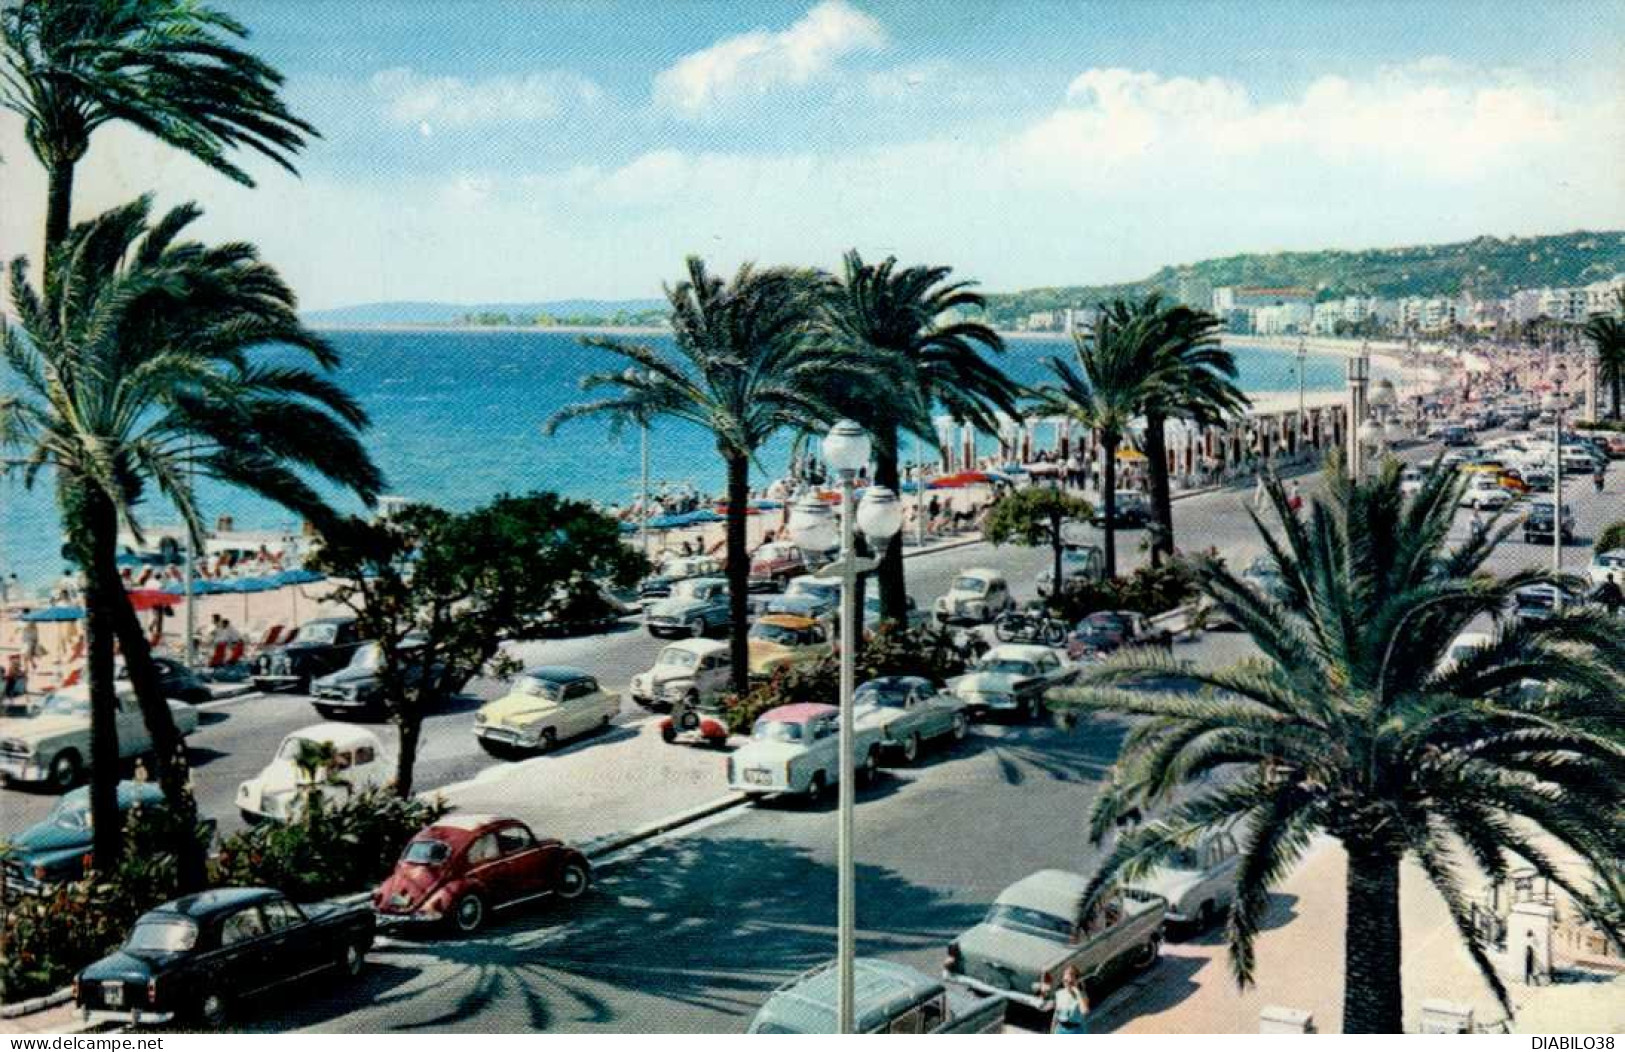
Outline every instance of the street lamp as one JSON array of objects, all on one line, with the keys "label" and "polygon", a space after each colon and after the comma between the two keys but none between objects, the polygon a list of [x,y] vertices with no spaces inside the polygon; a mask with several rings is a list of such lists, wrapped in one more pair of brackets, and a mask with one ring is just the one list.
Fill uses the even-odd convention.
[{"label": "street lamp", "polygon": [[[1546,406],[1553,411],[1553,457],[1554,461],[1553,514],[1553,572],[1562,574],[1563,552],[1562,548],[1563,508],[1563,470],[1562,453],[1563,415],[1566,401],[1565,390],[1568,369],[1560,360],[1553,371],[1553,388],[1546,401]],[[1561,589],[1557,600],[1561,603]]]},{"label": "street lamp", "polygon": [[[854,846],[855,777],[853,702],[856,654],[861,613],[857,608],[857,586],[862,575],[875,569],[876,561],[856,555],[854,538],[860,528],[874,547],[885,547],[901,528],[902,508],[896,494],[884,487],[868,486],[861,502],[853,500],[857,474],[870,460],[871,438],[853,421],[836,422],[822,442],[823,457],[838,477],[841,491],[840,554],[836,561],[820,570],[822,576],[839,576],[841,583],[839,662],[839,724],[838,823],[837,1002],[839,1033],[855,1032],[854,972],[855,950],[855,879]],[[790,517],[791,532],[801,546],[825,552],[835,541],[835,519],[827,504],[805,500],[797,504]]]},{"label": "street lamp", "polygon": [[1359,354],[1348,359],[1347,366],[1347,377],[1349,389],[1348,418],[1348,467],[1351,480],[1362,477],[1364,460],[1362,444],[1361,428],[1366,416],[1366,393],[1370,380],[1370,359],[1367,345],[1362,343]]}]

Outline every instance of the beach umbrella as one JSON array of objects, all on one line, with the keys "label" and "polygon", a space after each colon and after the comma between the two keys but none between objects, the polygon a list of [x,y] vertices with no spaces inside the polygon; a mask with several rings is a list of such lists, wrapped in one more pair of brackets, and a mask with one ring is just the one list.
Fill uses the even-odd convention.
[{"label": "beach umbrella", "polygon": [[127,594],[134,610],[141,612],[150,610],[156,607],[172,608],[177,600],[175,595],[160,589],[139,589],[129,591]]},{"label": "beach umbrella", "polygon": [[77,606],[56,606],[30,611],[20,616],[20,620],[26,622],[45,623],[64,622],[80,620],[85,616],[84,608]]},{"label": "beach umbrella", "polygon": [[270,576],[276,582],[275,587],[280,587],[321,582],[326,579],[326,575],[316,571],[304,568],[293,568]]},{"label": "beach umbrella", "polygon": [[1118,450],[1116,455],[1119,460],[1134,462],[1142,462],[1147,460],[1146,455],[1137,450],[1125,448]]}]

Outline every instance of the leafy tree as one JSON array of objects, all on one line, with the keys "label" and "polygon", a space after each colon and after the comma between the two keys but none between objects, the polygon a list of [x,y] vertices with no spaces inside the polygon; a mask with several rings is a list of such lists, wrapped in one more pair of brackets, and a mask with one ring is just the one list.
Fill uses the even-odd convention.
[{"label": "leafy tree", "polygon": [[1613,313],[1594,316],[1587,321],[1583,330],[1586,338],[1592,342],[1597,356],[1598,382],[1609,390],[1611,407],[1609,413],[1611,420],[1622,419],[1622,399],[1625,395],[1625,289],[1616,294],[1616,308]]},{"label": "leafy tree", "polygon": [[1625,548],[1625,519],[1611,524],[1600,531],[1594,543],[1594,554],[1600,554],[1617,549]]},{"label": "leafy tree", "polygon": [[[1343,1023],[1347,1032],[1399,1032],[1402,1022],[1399,881],[1401,859],[1414,858],[1447,905],[1466,948],[1504,1004],[1506,998],[1463,894],[1459,872],[1462,853],[1492,879],[1505,878],[1511,858],[1520,860],[1572,896],[1588,917],[1617,906],[1618,884],[1597,886],[1615,902],[1601,902],[1549,853],[1559,844],[1599,873],[1625,855],[1619,786],[1625,774],[1625,716],[1617,701],[1625,685],[1625,646],[1607,615],[1575,608],[1539,624],[1502,619],[1492,641],[1460,660],[1446,660],[1458,634],[1482,616],[1501,618],[1516,589],[1551,577],[1535,570],[1497,579],[1481,569],[1510,526],[1452,549],[1446,540],[1464,481],[1436,472],[1411,500],[1401,494],[1398,463],[1390,460],[1374,480],[1349,482],[1334,458],[1326,488],[1307,514],[1293,514],[1280,481],[1271,478],[1270,495],[1282,529],[1258,528],[1282,581],[1275,596],[1263,594],[1207,557],[1194,563],[1201,591],[1250,635],[1262,656],[1221,670],[1192,669],[1157,655],[1126,654],[1084,673],[1080,686],[1051,696],[1053,705],[1143,716],[1124,746],[1112,788],[1093,811],[1091,836],[1101,841],[1130,809],[1165,806],[1159,817],[1120,837],[1090,885],[1091,900],[1117,881],[1143,876],[1169,853],[1220,827],[1233,827],[1242,846],[1227,930],[1233,974],[1242,985],[1254,979],[1254,942],[1273,886],[1286,876],[1319,831],[1339,839],[1348,857]],[[1184,679],[1196,692],[1170,692],[1160,678]]]},{"label": "leafy tree", "polygon": [[1101,498],[1104,518],[1104,554],[1107,577],[1116,577],[1115,501],[1117,456],[1132,422],[1142,411],[1146,400],[1160,382],[1160,353],[1163,337],[1161,318],[1118,301],[1102,307],[1094,326],[1074,334],[1076,367],[1056,357],[1047,358],[1045,364],[1056,378],[1034,391],[1034,408],[1039,414],[1071,417],[1098,434],[1104,462]]},{"label": "leafy tree", "polygon": [[[120,818],[114,795],[119,767],[114,721],[114,636],[118,637],[153,743],[157,776],[176,815],[193,814],[184,751],[116,564],[119,527],[141,534],[138,509],[154,496],[176,509],[200,546],[204,530],[193,487],[193,476],[234,485],[320,523],[332,514],[305,475],[313,474],[371,500],[382,479],[357,437],[368,420],[358,404],[320,373],[337,367],[339,357],[326,342],[299,323],[294,295],[247,244],[212,247],[179,239],[200,211],[187,204],[152,222],[149,199],[142,198],[73,229],[64,245],[63,263],[39,289],[30,283],[26,258],[10,264],[10,297],[18,323],[0,320],[0,350],[12,381],[0,402],[0,449],[19,455],[27,485],[47,472],[54,485],[71,555],[87,579],[87,669],[92,701],[91,797],[98,859],[118,857]],[[308,356],[319,369],[256,361],[254,350],[273,343]],[[187,884],[201,875],[197,858],[182,865]]]},{"label": "leafy tree", "polygon": [[807,272],[742,266],[731,283],[709,274],[701,258],[689,257],[686,278],[666,290],[676,348],[675,355],[646,344],[590,336],[583,343],[617,353],[631,364],[625,371],[590,374],[582,379],[583,391],[609,391],[604,397],[558,410],[543,426],[548,435],[570,420],[607,416],[614,428],[664,417],[688,422],[709,431],[727,468],[726,573],[729,582],[731,651],[735,691],[742,694],[748,687],[747,641],[749,552],[746,545],[750,462],[772,434],[784,427],[810,431],[835,414],[822,395],[833,377],[858,366],[815,349],[806,337],[816,284]]},{"label": "leafy tree", "polygon": [[[997,430],[997,411],[1015,414],[1018,389],[981,351],[1003,352],[1003,341],[990,327],[978,321],[946,321],[983,306],[983,297],[971,291],[972,282],[949,282],[952,268],[941,266],[898,267],[894,256],[870,265],[854,249],[846,254],[841,278],[828,283],[818,323],[821,336],[836,347],[850,348],[874,362],[877,368],[853,375],[851,383],[836,385],[829,395],[840,415],[861,423],[872,436],[876,483],[900,493],[899,438],[904,431],[937,444],[933,412],[940,407],[955,419],[988,431]],[[907,599],[901,535],[893,537],[877,566],[882,619],[906,623]]]},{"label": "leafy tree", "polygon": [[456,513],[425,505],[411,505],[386,520],[347,519],[327,531],[314,565],[345,582],[333,596],[356,614],[364,637],[375,641],[380,651],[379,677],[384,705],[400,735],[395,791],[404,798],[412,794],[416,756],[425,715],[481,671],[511,672],[511,662],[500,659],[503,641],[525,637],[550,618],[570,611],[582,591],[596,591],[600,581],[631,585],[648,570],[644,558],[621,540],[618,522],[584,504],[548,492],[502,497],[474,510]]},{"label": "leafy tree", "polygon": [[1012,542],[1030,546],[1049,545],[1052,551],[1053,594],[1058,595],[1067,587],[1063,567],[1064,548],[1063,527],[1066,522],[1075,520],[1086,521],[1093,515],[1093,508],[1087,501],[1070,495],[1057,488],[1035,486],[1010,492],[999,498],[992,506],[983,527],[986,538],[997,546]]},{"label": "leafy tree", "polygon": [[231,150],[245,146],[292,172],[291,159],[317,131],[288,111],[279,94],[283,78],[276,69],[236,46],[249,32],[236,20],[195,0],[22,0],[0,13],[0,43],[4,49],[4,72],[0,76],[0,104],[23,117],[28,143],[47,173],[46,266],[69,230],[75,167],[88,151],[94,131],[115,121],[130,124],[245,186],[255,185],[251,177],[228,157]]}]

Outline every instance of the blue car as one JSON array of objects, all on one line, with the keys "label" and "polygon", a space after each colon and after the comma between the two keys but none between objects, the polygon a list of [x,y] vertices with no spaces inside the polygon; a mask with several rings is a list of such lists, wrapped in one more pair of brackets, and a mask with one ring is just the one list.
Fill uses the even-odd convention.
[{"label": "blue car", "polygon": [[[90,817],[89,786],[68,792],[45,819],[9,839],[3,859],[8,893],[42,893],[61,883],[81,879],[90,866],[93,838]],[[164,794],[156,783],[123,781],[117,786],[117,801],[120,812],[126,814],[135,807],[151,808],[164,806]]]}]

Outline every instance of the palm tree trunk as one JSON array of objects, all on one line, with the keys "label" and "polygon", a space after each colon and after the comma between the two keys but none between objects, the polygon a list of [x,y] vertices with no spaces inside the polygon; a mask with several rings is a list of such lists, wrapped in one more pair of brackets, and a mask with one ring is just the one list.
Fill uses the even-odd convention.
[{"label": "palm tree trunk", "polygon": [[1171,507],[1171,489],[1168,469],[1165,428],[1167,423],[1162,415],[1148,412],[1145,416],[1145,449],[1148,459],[1148,476],[1152,509],[1153,532],[1151,550],[1152,565],[1160,565],[1164,557],[1171,557],[1174,550],[1174,540]]},{"label": "palm tree trunk", "polygon": [[103,495],[70,479],[59,482],[59,498],[69,535],[69,546],[85,576],[87,675],[89,681],[91,738],[89,764],[89,797],[93,834],[92,851],[97,869],[106,874],[120,861],[123,844],[122,816],[116,801],[121,768],[117,731],[117,701],[114,660],[116,631],[112,611],[112,595],[123,590],[116,566],[116,512]]},{"label": "palm tree trunk", "polygon": [[1050,514],[1050,537],[1052,549],[1052,586],[1051,597],[1052,601],[1058,603],[1065,589],[1066,582],[1063,577],[1063,560],[1064,546],[1061,532],[1062,518],[1058,511]]},{"label": "palm tree trunk", "polygon": [[1117,577],[1115,521],[1116,454],[1120,440],[1118,435],[1107,432],[1101,435],[1101,449],[1105,461],[1102,471],[1102,506],[1104,518],[1103,543],[1104,567],[1107,580]]},{"label": "palm tree trunk", "polygon": [[1401,939],[1399,901],[1399,854],[1388,847],[1368,847],[1345,842],[1348,856],[1343,1017],[1344,1033],[1401,1033],[1403,1021],[1403,1002],[1401,980]]},{"label": "palm tree trunk", "polygon": [[[901,625],[907,624],[907,597],[903,550],[903,540],[901,531],[890,540],[881,556],[877,570],[879,586],[881,620]],[[874,429],[875,482],[901,495],[897,428],[892,425],[882,425]]]},{"label": "palm tree trunk", "polygon": [[1611,382],[1612,419],[1617,420],[1621,419],[1622,413],[1622,396],[1625,396],[1625,366],[1620,371],[1616,371]]},{"label": "palm tree trunk", "polygon": [[48,191],[45,236],[45,268],[47,272],[51,266],[51,257],[66,238],[69,232],[75,169],[75,162],[59,160],[50,166],[48,173]]},{"label": "palm tree trunk", "polygon": [[730,622],[730,655],[734,693],[742,697],[749,689],[748,645],[748,596],[749,558],[747,548],[747,530],[749,459],[744,453],[726,452],[727,473],[726,574],[729,590]]}]

